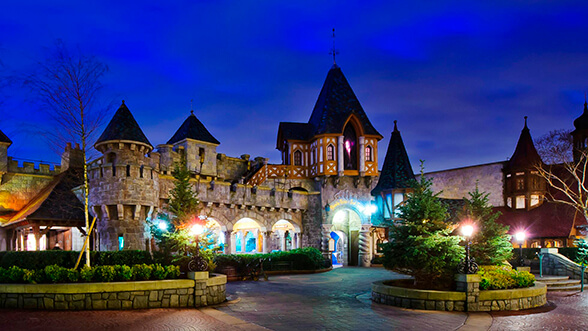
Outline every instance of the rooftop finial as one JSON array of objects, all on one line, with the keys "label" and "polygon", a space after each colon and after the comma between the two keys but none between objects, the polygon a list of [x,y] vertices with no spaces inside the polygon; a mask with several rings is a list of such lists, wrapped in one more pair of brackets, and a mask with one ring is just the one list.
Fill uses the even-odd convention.
[{"label": "rooftop finial", "polygon": [[125,104],[125,100],[122,100],[122,104],[124,105]]},{"label": "rooftop finial", "polygon": [[193,105],[193,99],[191,99],[191,114],[193,115],[194,114]]},{"label": "rooftop finial", "polygon": [[527,128],[527,122],[528,116],[524,116],[524,127]]},{"label": "rooftop finial", "polygon": [[335,46],[335,30],[333,27],[332,31],[333,45],[333,47],[330,53],[333,57],[333,64],[336,65],[336,55],[339,54],[339,53]]},{"label": "rooftop finial", "polygon": [[397,126],[397,120],[394,120],[394,131],[398,131]]}]

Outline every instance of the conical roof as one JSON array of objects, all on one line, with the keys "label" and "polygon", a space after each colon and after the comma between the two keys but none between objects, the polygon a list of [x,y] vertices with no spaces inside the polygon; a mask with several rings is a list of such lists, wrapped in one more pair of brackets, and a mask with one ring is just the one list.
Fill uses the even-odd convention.
[{"label": "conical roof", "polygon": [[345,124],[351,114],[355,114],[363,127],[364,134],[382,136],[372,125],[347,80],[340,69],[336,64],[329,71],[310,118],[309,123],[313,125],[314,135],[329,133],[342,134]]},{"label": "conical roof", "polygon": [[12,144],[12,142],[0,129],[0,143]]},{"label": "conical roof", "polygon": [[388,147],[381,173],[376,186],[371,193],[372,195],[376,196],[381,192],[385,190],[390,190],[400,188],[406,188],[410,187],[410,182],[415,179],[414,175],[401,135],[397,128],[397,121],[394,121],[394,127]]},{"label": "conical roof", "polygon": [[215,138],[212,135],[206,128],[197,118],[191,110],[191,115],[187,118],[176,132],[172,137],[166,144],[173,144],[177,142],[188,138],[189,139],[206,142],[219,145],[221,143]]},{"label": "conical roof", "polygon": [[587,130],[588,128],[588,102],[585,101],[584,106],[584,110],[581,116],[574,120],[574,125],[577,131],[578,130]]},{"label": "conical roof", "polygon": [[516,148],[512,156],[508,162],[507,166],[510,170],[527,169],[542,164],[542,161],[535,147],[531,136],[530,131],[527,126],[527,116],[525,116],[525,123],[520,135]]},{"label": "conical roof", "polygon": [[152,149],[152,146],[148,140],[123,100],[121,105],[98,140],[96,141],[95,146],[110,141],[131,141],[149,145]]}]

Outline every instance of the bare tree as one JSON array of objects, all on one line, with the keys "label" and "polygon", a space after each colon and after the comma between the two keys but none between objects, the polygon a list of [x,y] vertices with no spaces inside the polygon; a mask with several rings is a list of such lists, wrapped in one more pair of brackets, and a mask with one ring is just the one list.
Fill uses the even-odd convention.
[{"label": "bare tree", "polygon": [[[87,168],[89,151],[92,147],[87,144],[104,119],[106,108],[100,108],[99,93],[102,89],[101,79],[108,70],[107,66],[94,57],[83,54],[78,50],[74,53],[70,52],[62,41],[57,41],[55,47],[46,59],[38,64],[38,70],[26,77],[25,83],[36,96],[38,101],[49,116],[53,129],[47,132],[51,140],[60,146],[64,146],[66,142],[80,143],[83,157],[83,198],[86,236],[90,236],[89,193],[89,184]],[[85,245],[86,265],[90,267],[90,252],[89,245]]]},{"label": "bare tree", "polygon": [[535,166],[540,177],[546,180],[551,189],[547,191],[547,198],[551,201],[571,206],[588,220],[588,182],[586,177],[588,174],[588,149],[576,150],[577,156],[575,161],[573,158],[573,142],[571,134],[569,130],[555,130],[537,139],[535,143],[538,151],[546,164]]}]

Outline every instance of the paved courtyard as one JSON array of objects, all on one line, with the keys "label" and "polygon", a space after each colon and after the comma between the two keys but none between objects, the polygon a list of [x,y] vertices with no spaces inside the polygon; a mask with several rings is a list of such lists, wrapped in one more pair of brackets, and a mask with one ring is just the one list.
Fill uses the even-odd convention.
[{"label": "paved courtyard", "polygon": [[0,330],[228,330],[376,330],[525,330],[588,330],[588,293],[548,293],[549,302],[546,307],[520,312],[474,313],[424,311],[410,310],[371,303],[369,299],[371,281],[404,277],[381,268],[357,268],[347,267],[320,274],[271,276],[269,281],[228,283],[227,290],[233,301],[213,308],[195,309],[163,309],[120,311],[46,311],[0,310]]}]

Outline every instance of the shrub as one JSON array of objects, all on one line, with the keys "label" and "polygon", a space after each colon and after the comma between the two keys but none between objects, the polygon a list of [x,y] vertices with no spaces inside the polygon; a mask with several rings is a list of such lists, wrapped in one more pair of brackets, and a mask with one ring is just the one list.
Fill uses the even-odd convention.
[{"label": "shrub", "polygon": [[51,282],[56,283],[60,282],[64,282],[67,277],[67,271],[68,269],[55,265],[50,265],[52,266],[46,266],[44,269],[45,278]]},{"label": "shrub", "polygon": [[83,266],[80,271],[79,274],[81,280],[85,282],[90,282],[93,280],[94,276],[94,269],[90,267],[84,266]]},{"label": "shrub", "polygon": [[24,272],[24,270],[19,267],[15,266],[11,267],[10,267],[8,271],[8,277],[10,281],[10,282],[17,283],[23,282]]},{"label": "shrub", "polygon": [[169,265],[167,266],[165,266],[166,274],[168,279],[174,279],[180,276],[180,270],[179,266]]},{"label": "shrub", "polygon": [[167,275],[166,269],[159,264],[154,264],[152,270],[152,278],[158,280],[165,279]]},{"label": "shrub", "polygon": [[517,271],[508,266],[482,266],[478,273],[481,277],[480,288],[482,290],[491,290],[506,289],[528,287],[533,286],[535,281],[535,276],[525,271]]},{"label": "shrub", "polygon": [[116,265],[114,267],[116,275],[115,276],[115,280],[120,281],[128,281],[132,279],[133,275],[132,268],[126,265]]},{"label": "shrub", "polygon": [[144,264],[137,264],[132,267],[133,277],[133,279],[138,280],[149,280],[151,277],[152,271],[152,267],[148,265]]},{"label": "shrub", "polygon": [[98,266],[93,269],[95,269],[94,271],[93,280],[99,282],[110,282],[114,280],[117,274],[117,273],[114,266],[110,266],[106,265],[104,266]]},{"label": "shrub", "polygon": [[[9,251],[0,253],[0,267],[8,268],[15,266],[32,270],[39,270],[43,269],[47,266],[56,265],[66,268],[73,268],[78,258],[80,252],[74,251],[46,250],[48,251]],[[130,266],[136,264],[153,264],[153,259],[149,252],[136,250],[125,250],[121,251],[91,251],[91,258],[92,266],[107,265],[126,265]],[[85,255],[82,254],[81,265],[85,265]]]}]

